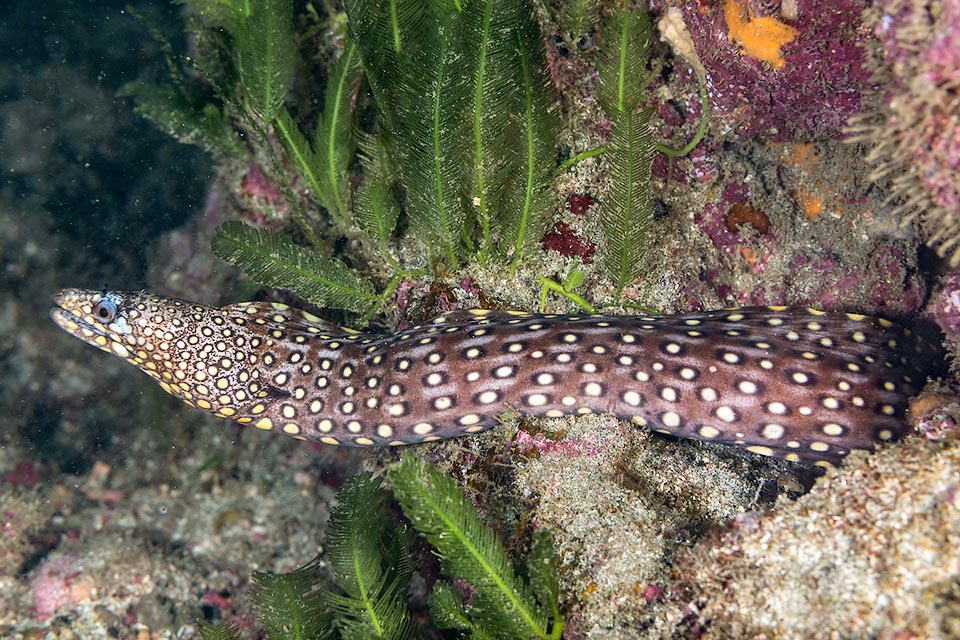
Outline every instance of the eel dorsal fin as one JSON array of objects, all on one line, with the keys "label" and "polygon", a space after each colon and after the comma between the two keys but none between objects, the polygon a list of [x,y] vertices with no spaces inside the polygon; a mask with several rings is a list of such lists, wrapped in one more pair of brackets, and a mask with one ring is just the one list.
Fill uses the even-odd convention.
[{"label": "eel dorsal fin", "polygon": [[329,337],[343,337],[356,336],[359,332],[320,318],[313,314],[281,303],[271,302],[242,302],[220,308],[222,312],[246,317],[261,325],[282,330],[292,334],[298,333],[312,336]]}]

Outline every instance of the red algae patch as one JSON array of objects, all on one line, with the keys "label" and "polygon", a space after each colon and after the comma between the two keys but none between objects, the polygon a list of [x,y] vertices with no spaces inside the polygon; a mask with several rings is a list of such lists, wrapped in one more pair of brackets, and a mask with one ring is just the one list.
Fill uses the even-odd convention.
[{"label": "red algae patch", "polygon": [[773,3],[756,0],[725,0],[721,2],[687,2],[675,4],[682,16],[682,25],[689,33],[698,57],[704,68],[710,93],[711,138],[723,137],[729,139],[804,142],[834,139],[846,126],[850,117],[861,112],[861,95],[875,86],[866,67],[865,43],[870,40],[868,32],[862,28],[861,14],[870,3],[866,0],[834,0],[827,6],[815,0],[794,0]]},{"label": "red algae patch", "polygon": [[571,226],[559,220],[551,230],[544,235],[541,241],[542,246],[546,249],[555,251],[566,257],[580,257],[586,265],[593,263],[596,245],[592,242],[578,235]]}]

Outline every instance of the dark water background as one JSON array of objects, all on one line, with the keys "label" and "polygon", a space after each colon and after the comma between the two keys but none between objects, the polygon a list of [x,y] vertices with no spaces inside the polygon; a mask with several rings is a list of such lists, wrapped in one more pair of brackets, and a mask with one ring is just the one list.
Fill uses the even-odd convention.
[{"label": "dark water background", "polygon": [[[59,244],[54,266],[63,270],[63,285],[127,287],[143,287],[143,247],[163,231],[179,225],[201,204],[204,185],[211,174],[209,159],[195,149],[178,144],[133,112],[131,99],[115,95],[125,83],[138,80],[163,81],[167,73],[164,59],[146,24],[124,9],[129,3],[143,13],[171,38],[176,50],[185,51],[177,7],[167,2],[84,1],[46,2],[18,0],[4,11],[0,25],[0,127],[0,203],[9,214],[44,225]],[[33,299],[47,297],[25,274],[23,282],[3,281],[4,288]],[[17,260],[16,255],[3,255],[4,262]]]},{"label": "dark water background", "polygon": [[[79,474],[89,467],[91,454],[103,447],[116,422],[107,395],[124,375],[118,370],[96,366],[87,372],[82,365],[96,357],[75,350],[87,347],[61,333],[48,318],[51,295],[60,287],[144,288],[149,243],[202,209],[205,186],[212,175],[211,159],[200,151],[177,143],[134,112],[131,99],[117,96],[118,89],[130,81],[162,82],[169,74],[160,48],[144,22],[125,10],[126,1],[77,0],[72,2],[4,1],[0,19],[0,268],[0,417],[0,449],[6,449],[5,469],[21,459],[24,441],[38,462]],[[169,36],[177,52],[186,50],[177,6],[160,0],[130,3]],[[90,374],[99,381],[93,388],[83,376]],[[65,362],[82,363],[79,371],[65,366]]]}]

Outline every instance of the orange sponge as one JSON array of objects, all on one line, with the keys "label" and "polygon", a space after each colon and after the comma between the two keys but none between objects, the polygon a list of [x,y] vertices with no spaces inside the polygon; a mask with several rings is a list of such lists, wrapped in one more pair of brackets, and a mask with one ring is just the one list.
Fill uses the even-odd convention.
[{"label": "orange sponge", "polygon": [[740,44],[742,53],[755,59],[769,63],[773,68],[780,68],[786,65],[780,50],[782,46],[794,40],[799,33],[796,29],[772,17],[755,17],[751,11],[740,6],[736,0],[726,0],[724,7],[724,15],[727,23],[730,41],[736,40]]}]

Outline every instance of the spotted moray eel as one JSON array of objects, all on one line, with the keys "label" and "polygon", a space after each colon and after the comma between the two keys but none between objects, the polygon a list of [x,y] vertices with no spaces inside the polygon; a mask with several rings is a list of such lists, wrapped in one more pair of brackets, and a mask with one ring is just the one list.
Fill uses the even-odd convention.
[{"label": "spotted moray eel", "polygon": [[847,313],[783,307],[762,307],[658,317],[635,316],[544,315],[509,311],[472,310],[449,313],[412,328],[387,335],[359,333],[332,324],[306,312],[276,303],[248,302],[217,308],[141,292],[101,292],[71,289],[57,293],[51,319],[68,333],[132,363],[188,405],[240,423],[333,445],[388,446],[445,439],[486,430],[507,410],[538,416],[608,413],[664,433],[743,447],[757,453],[823,464],[837,463],[853,449],[868,449],[906,434],[906,404],[943,359],[938,347],[888,320]]}]

